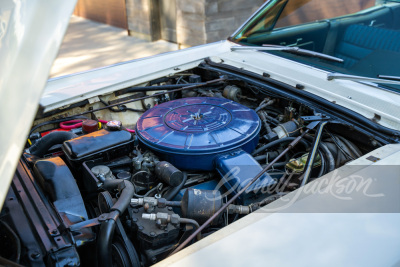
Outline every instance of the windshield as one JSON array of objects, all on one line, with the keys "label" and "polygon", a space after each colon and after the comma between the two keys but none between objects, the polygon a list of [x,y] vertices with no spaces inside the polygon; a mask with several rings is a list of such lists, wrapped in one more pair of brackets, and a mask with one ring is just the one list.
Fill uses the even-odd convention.
[{"label": "windshield", "polygon": [[[368,77],[376,78],[380,75],[400,76],[400,70],[399,66],[400,58],[400,1],[364,0],[338,0],[334,1],[320,0],[272,0],[266,2],[262,8],[240,29],[229,40],[245,45],[255,46],[270,45],[279,45],[297,47],[321,53],[343,59],[343,63],[329,61],[319,58],[302,56],[297,54],[285,53],[285,51],[266,51],[274,54],[329,71]],[[384,85],[387,86],[396,87],[396,85]]]}]

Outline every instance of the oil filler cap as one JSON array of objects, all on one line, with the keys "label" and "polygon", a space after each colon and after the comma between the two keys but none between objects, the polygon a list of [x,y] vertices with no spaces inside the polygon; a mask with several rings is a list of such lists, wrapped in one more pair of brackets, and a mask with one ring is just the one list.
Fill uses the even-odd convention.
[{"label": "oil filler cap", "polygon": [[143,145],[154,151],[163,159],[171,163],[179,169],[187,169],[210,170],[214,169],[213,162],[214,158],[219,154],[224,153],[240,148],[249,153],[253,151],[258,142],[259,133],[261,124],[257,114],[251,109],[231,100],[220,98],[195,97],[193,98],[184,98],[160,104],[145,112],[139,119],[136,125],[136,131],[138,139]]}]

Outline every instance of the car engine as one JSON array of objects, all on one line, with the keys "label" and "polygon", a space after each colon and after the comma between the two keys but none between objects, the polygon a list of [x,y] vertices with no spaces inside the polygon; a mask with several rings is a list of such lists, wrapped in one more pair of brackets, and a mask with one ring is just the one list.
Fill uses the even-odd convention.
[{"label": "car engine", "polygon": [[[46,113],[38,113],[0,217],[1,229],[0,254],[9,260],[23,265],[74,266],[150,266],[168,257],[186,240],[185,247],[204,238],[281,197],[390,141],[384,134],[377,134],[360,123],[305,96],[296,96],[302,89],[302,84],[292,88],[293,94],[283,85],[272,84],[267,75],[259,80],[242,78],[235,71],[204,64],[199,67],[99,96],[94,100],[86,101]],[[248,185],[256,177],[256,182]]]}]

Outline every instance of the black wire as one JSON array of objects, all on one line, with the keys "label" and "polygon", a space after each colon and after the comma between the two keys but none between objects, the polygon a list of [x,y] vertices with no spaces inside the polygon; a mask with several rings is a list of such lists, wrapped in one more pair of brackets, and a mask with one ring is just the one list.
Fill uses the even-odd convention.
[{"label": "black wire", "polygon": [[341,141],[348,147],[349,151],[353,153],[357,158],[362,156],[361,152],[357,151],[358,148],[354,147],[356,146],[354,145],[348,140],[341,136],[338,136],[338,139]]},{"label": "black wire", "polygon": [[60,123],[66,121],[77,119],[89,120],[87,119],[90,119],[84,116],[70,116],[65,118],[54,120],[41,123],[33,127],[32,128],[29,134],[29,136],[37,129],[41,127],[49,124],[53,124]]},{"label": "black wire", "polygon": [[144,197],[150,196],[150,194],[154,192],[158,189],[158,185],[156,186],[148,191],[148,192],[145,193]]},{"label": "black wire", "polygon": [[267,120],[271,123],[272,123],[276,126],[280,124],[280,122],[276,119],[268,115],[265,116]]},{"label": "black wire", "polygon": [[137,112],[145,112],[145,110],[136,109],[125,107],[127,106],[122,105],[124,110],[128,111]]},{"label": "black wire", "polygon": [[[259,154],[257,153],[263,152],[268,149],[269,149],[274,146],[281,145],[285,142],[290,142],[296,139],[295,137],[283,137],[285,138],[278,139],[262,146],[253,151],[251,155],[253,156]],[[306,142],[306,141],[302,139],[298,142],[301,144],[305,147],[308,148],[309,146],[308,142]]]},{"label": "black wire", "polygon": [[325,129],[325,130],[328,134],[339,149],[344,155],[353,160],[355,160],[355,158],[354,158],[345,151],[337,141],[335,136],[329,132],[329,131]]},{"label": "black wire", "polygon": [[278,108],[276,108],[272,106],[267,106],[263,108],[265,111],[266,109],[269,114],[273,114],[280,115],[284,113],[283,111]]},{"label": "black wire", "polygon": [[[119,106],[115,109],[112,107],[109,108],[110,111],[115,112],[123,112],[127,111],[138,112],[143,112],[146,110],[135,109],[129,108],[124,105],[121,105]],[[106,106],[110,105],[109,104],[103,100],[99,98],[101,103],[105,105]]]}]

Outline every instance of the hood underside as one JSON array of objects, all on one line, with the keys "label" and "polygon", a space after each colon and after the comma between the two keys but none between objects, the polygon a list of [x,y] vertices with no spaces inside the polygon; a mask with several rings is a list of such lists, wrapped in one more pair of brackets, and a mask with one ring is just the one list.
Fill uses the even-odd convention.
[{"label": "hood underside", "polygon": [[29,131],[29,126],[33,121],[41,94],[46,82],[50,69],[61,43],[76,1],[51,1],[37,0],[31,1],[13,0],[2,0],[0,6],[0,63],[2,67],[0,71],[0,104],[2,108],[1,121],[2,125],[7,126],[7,130],[0,131],[0,207],[2,204]]}]

